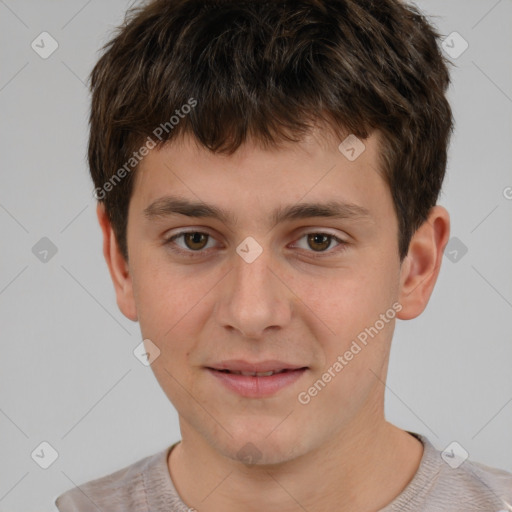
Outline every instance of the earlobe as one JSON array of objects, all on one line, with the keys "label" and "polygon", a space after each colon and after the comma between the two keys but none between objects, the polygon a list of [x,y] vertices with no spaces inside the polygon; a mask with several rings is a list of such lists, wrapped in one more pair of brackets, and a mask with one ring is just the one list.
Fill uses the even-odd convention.
[{"label": "earlobe", "polygon": [[407,256],[402,265],[400,276],[400,294],[399,301],[403,309],[397,314],[398,318],[405,320],[415,318],[423,312],[427,305],[438,277],[442,261],[444,249],[448,242],[450,230],[450,220],[448,212],[444,207],[437,205],[430,210],[428,219],[420,226],[411,239]]},{"label": "earlobe", "polygon": [[116,237],[109,220],[103,203],[99,202],[97,206],[97,216],[103,235],[103,252],[114,286],[118,306],[122,313],[128,318],[133,321],[138,321],[133,291],[132,278],[130,273],[128,264],[119,249]]}]

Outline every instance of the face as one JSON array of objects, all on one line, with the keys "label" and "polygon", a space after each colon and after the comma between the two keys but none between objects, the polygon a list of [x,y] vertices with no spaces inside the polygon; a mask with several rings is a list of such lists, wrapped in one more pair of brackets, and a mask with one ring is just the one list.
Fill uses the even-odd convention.
[{"label": "face", "polygon": [[131,200],[127,232],[131,297],[144,339],[149,339],[161,352],[151,365],[158,382],[179,413],[183,437],[198,436],[223,455],[235,459],[248,455],[264,463],[274,463],[298,457],[351,430],[368,428],[380,411],[385,373],[400,290],[400,263],[398,253],[398,226],[389,189],[379,173],[377,132],[364,141],[365,149],[353,162],[340,152],[337,141],[318,131],[300,143],[291,143],[278,149],[265,149],[248,142],[231,156],[211,154],[186,137],[152,152],[140,163]]}]

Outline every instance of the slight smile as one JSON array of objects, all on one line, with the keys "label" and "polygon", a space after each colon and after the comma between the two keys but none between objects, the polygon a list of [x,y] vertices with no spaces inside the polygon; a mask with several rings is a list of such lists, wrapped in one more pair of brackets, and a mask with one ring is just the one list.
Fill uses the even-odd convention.
[{"label": "slight smile", "polygon": [[258,363],[252,363],[240,360],[223,361],[204,368],[227,388],[241,396],[249,398],[264,398],[275,394],[282,389],[296,382],[309,368],[305,366],[293,365],[278,361],[265,361]]}]

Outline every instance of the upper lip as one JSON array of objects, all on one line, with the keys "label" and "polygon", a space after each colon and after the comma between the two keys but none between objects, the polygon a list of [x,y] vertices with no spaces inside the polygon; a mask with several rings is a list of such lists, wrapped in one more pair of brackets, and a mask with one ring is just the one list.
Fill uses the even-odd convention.
[{"label": "upper lip", "polygon": [[225,360],[205,367],[217,370],[226,370],[238,372],[251,372],[262,373],[271,371],[290,370],[295,370],[305,368],[307,367],[303,365],[297,365],[277,360],[267,360],[259,362],[250,362],[243,360]]}]

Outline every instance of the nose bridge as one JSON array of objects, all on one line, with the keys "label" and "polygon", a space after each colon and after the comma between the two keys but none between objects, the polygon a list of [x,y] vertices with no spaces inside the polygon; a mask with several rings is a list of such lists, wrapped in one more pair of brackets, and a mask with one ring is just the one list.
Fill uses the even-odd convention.
[{"label": "nose bridge", "polygon": [[270,249],[257,248],[253,241],[248,240],[243,242],[237,247],[237,254],[233,254],[233,270],[230,274],[228,289],[224,295],[219,319],[224,327],[236,329],[246,337],[258,337],[269,327],[282,327],[288,322],[290,317],[289,304],[287,300],[286,289],[275,275],[273,269],[276,265],[272,258]]}]

